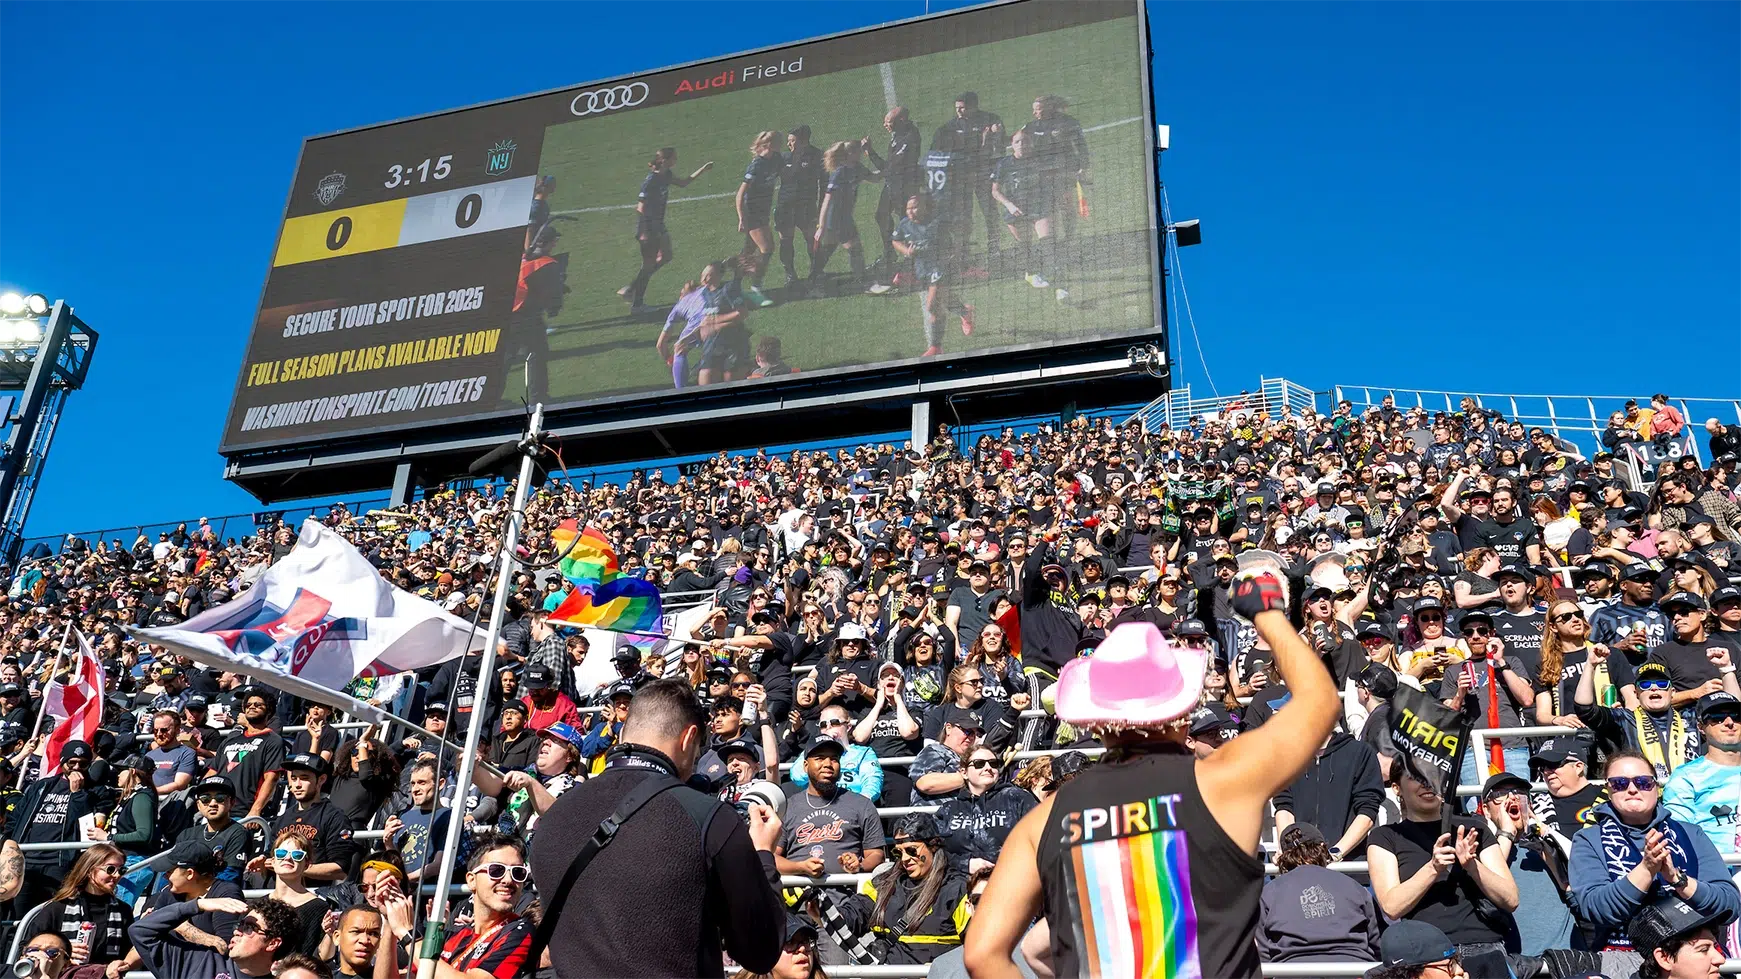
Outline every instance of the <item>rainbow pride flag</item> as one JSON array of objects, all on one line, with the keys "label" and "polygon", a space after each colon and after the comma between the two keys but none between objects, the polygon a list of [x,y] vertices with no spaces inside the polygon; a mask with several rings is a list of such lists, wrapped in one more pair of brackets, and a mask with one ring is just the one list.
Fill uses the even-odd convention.
[{"label": "rainbow pride flag", "polygon": [[578,585],[550,615],[551,624],[577,626],[622,632],[658,631],[662,623],[662,603],[660,594],[653,584],[637,578],[619,576],[599,585]]},{"label": "rainbow pride flag", "polygon": [[577,585],[604,583],[613,580],[620,574],[614,550],[602,533],[590,525],[581,530],[575,520],[563,520],[551,534],[558,555],[563,555],[557,566],[563,576]]},{"label": "rainbow pride flag", "polygon": [[620,572],[614,548],[600,531],[589,525],[582,530],[574,520],[564,520],[551,534],[558,555],[565,555],[558,562],[559,570],[575,587],[549,616],[552,623],[623,632],[658,631],[662,623],[662,601],[657,586],[639,578],[625,576]]}]

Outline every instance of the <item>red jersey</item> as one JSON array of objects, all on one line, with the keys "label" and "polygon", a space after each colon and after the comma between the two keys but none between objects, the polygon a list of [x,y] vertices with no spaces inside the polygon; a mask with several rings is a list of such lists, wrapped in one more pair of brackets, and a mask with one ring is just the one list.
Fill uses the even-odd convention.
[{"label": "red jersey", "polygon": [[531,949],[533,930],[530,920],[517,916],[479,935],[469,925],[447,941],[440,956],[441,960],[462,971],[478,969],[486,971],[497,979],[515,979],[522,970]]}]

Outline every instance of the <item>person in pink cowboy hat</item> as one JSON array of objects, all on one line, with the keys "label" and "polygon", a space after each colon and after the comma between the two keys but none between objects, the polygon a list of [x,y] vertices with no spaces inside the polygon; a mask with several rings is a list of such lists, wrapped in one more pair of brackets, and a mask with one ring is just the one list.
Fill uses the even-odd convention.
[{"label": "person in pink cowboy hat", "polygon": [[1287,588],[1273,568],[1242,571],[1231,586],[1231,605],[1269,645],[1292,698],[1268,721],[1199,761],[1186,743],[1193,714],[1202,706],[1209,651],[1172,645],[1149,622],[1131,622],[1116,627],[1091,656],[1065,664],[1055,690],[1058,719],[1092,732],[1107,746],[1104,759],[1058,789],[1013,828],[965,941],[965,961],[973,977],[1014,976],[1009,953],[1041,914],[1050,922],[1051,964],[1054,975],[1188,979],[1260,976],[1255,940],[1264,871],[1256,851],[1268,799],[1298,776],[1330,732],[1340,707],[1336,690],[1318,655],[1299,636],[1289,621]]}]

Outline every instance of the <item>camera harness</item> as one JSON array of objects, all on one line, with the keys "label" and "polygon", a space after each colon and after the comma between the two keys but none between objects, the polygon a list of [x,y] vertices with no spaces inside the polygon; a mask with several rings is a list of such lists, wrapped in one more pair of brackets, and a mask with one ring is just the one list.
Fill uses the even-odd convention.
[{"label": "camera harness", "polygon": [[687,783],[676,778],[676,765],[663,753],[643,745],[623,744],[614,747],[607,753],[609,767],[635,768],[655,773],[633,786],[581,847],[548,900],[541,902],[545,912],[533,934],[532,944],[526,959],[527,975],[535,972],[555,929],[562,908],[578,879],[593,859],[612,842],[620,827],[656,797],[671,789],[688,788],[693,791],[678,794],[676,798],[697,826],[705,843],[707,825],[722,807],[718,798],[699,786],[695,778]]}]

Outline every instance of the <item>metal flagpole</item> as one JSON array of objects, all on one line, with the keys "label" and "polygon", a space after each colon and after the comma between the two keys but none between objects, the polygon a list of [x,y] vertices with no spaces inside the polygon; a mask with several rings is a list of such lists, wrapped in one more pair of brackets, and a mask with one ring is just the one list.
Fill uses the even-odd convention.
[{"label": "metal flagpole", "polygon": [[[442,944],[441,939],[464,821],[459,810],[470,785],[486,712],[480,702],[471,713],[463,751],[458,761],[454,799],[431,914],[427,920],[417,970],[417,979],[432,979]],[[513,557],[523,521],[543,418],[542,403],[534,405],[526,438],[520,443],[522,458],[513,504],[498,556],[499,565],[494,602],[475,687],[483,700],[488,698],[484,685],[493,679],[499,633],[503,623],[514,564]]]}]

